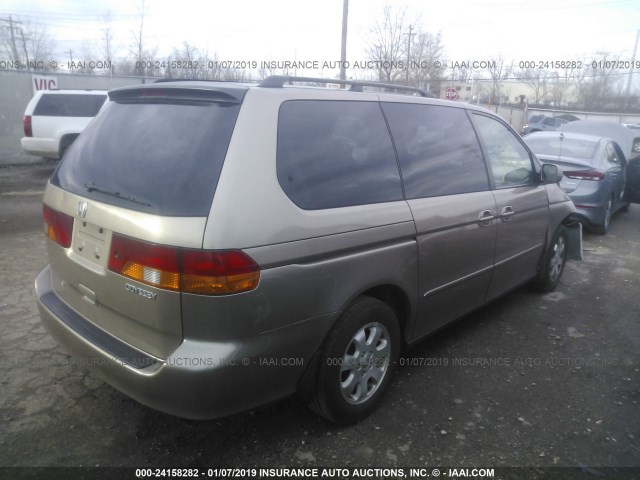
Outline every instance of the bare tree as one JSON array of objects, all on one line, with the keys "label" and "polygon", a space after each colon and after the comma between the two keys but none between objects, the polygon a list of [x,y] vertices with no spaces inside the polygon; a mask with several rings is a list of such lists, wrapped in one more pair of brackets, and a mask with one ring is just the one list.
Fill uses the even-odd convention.
[{"label": "bare tree", "polygon": [[575,83],[576,79],[579,74],[579,70],[572,68],[564,68],[566,69],[555,70],[549,74],[548,84],[552,102],[556,106],[566,105],[568,102],[567,93]]},{"label": "bare tree", "polygon": [[427,32],[423,32],[418,29],[415,42],[412,46],[410,52],[410,77],[414,85],[423,88],[428,88],[431,90],[439,91],[441,82],[444,75],[444,69],[437,66],[443,55],[443,49],[441,35],[440,33],[434,35]]},{"label": "bare tree", "polygon": [[114,60],[113,62],[114,39],[112,27],[112,19],[110,14],[108,14],[103,17],[103,25],[102,30],[100,51],[104,61],[108,62],[109,66],[109,74],[112,75],[115,73]]},{"label": "bare tree", "polygon": [[577,93],[579,102],[583,108],[593,110],[599,110],[606,106],[611,100],[614,94],[613,90],[619,71],[615,68],[618,57],[614,57],[610,52],[600,52],[599,59],[593,62],[592,68],[582,70],[576,79]]},{"label": "bare tree", "polygon": [[217,52],[214,52],[212,57],[209,57],[209,54],[205,55],[207,60],[207,78],[213,80],[220,80],[224,78],[224,71],[221,66]]},{"label": "bare tree", "polygon": [[157,47],[149,48],[147,45],[144,32],[146,12],[146,0],[140,0],[138,6],[138,26],[135,31],[132,32],[133,41],[131,47],[135,62],[136,63],[135,70],[136,75],[140,76],[149,75],[157,75],[161,73],[153,66],[147,69],[144,65],[144,61],[153,61],[157,53]]},{"label": "bare tree", "polygon": [[50,69],[50,63],[55,47],[55,42],[52,37],[48,34],[46,25],[40,23],[22,20],[18,18],[11,18],[11,20],[5,18],[0,24],[0,54],[4,57],[17,61],[24,65],[28,65],[29,69],[43,71]]},{"label": "bare tree", "polygon": [[405,72],[407,37],[403,36],[408,25],[406,18],[406,8],[400,9],[394,9],[389,4],[384,7],[382,19],[375,23],[370,32],[369,44],[366,50],[368,57],[376,63],[378,71],[379,80],[386,82],[393,82]]},{"label": "bare tree", "polygon": [[504,100],[501,93],[502,87],[502,82],[511,76],[513,71],[513,62],[509,63],[506,62],[502,54],[495,57],[491,57],[489,61],[487,70],[491,78],[491,87],[490,100],[493,104],[498,105]]},{"label": "bare tree", "polygon": [[473,77],[473,69],[469,67],[465,64],[464,66],[454,68],[450,70],[450,78],[454,81],[465,83],[470,81]]},{"label": "bare tree", "polygon": [[19,33],[22,28],[22,22],[12,17],[0,19],[0,54],[5,58],[15,62],[21,62],[23,57],[19,52]]},{"label": "bare tree", "polygon": [[544,98],[548,88],[549,72],[542,69],[530,68],[528,69],[524,69],[515,73],[515,77],[519,79],[533,90],[534,98],[532,100],[534,104],[539,104],[543,98]]},{"label": "bare tree", "polygon": [[75,66],[72,67],[72,71],[75,73],[84,73],[93,74],[97,72],[90,68],[89,64],[95,57],[91,43],[85,40],[81,43],[80,56],[74,58],[75,62]]},{"label": "bare tree", "polygon": [[436,61],[441,61],[443,54],[443,47],[441,33],[435,34],[424,31],[421,26],[421,20],[419,16],[409,20],[406,8],[395,8],[386,4],[380,20],[371,28],[366,52],[369,59],[373,61],[379,81],[394,83],[405,77],[408,84],[432,90],[438,92],[445,72]]},{"label": "bare tree", "polygon": [[207,62],[206,55],[201,55],[198,49],[184,40],[181,50],[175,49],[169,59],[164,73],[165,77],[176,78],[204,79],[208,78],[205,66]]}]

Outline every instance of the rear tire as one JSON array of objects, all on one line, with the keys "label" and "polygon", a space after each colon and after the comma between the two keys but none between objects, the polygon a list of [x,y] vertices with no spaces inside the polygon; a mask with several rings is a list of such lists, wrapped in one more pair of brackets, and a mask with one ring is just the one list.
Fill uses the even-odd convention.
[{"label": "rear tire", "polygon": [[543,258],[542,265],[537,277],[534,281],[534,285],[540,292],[552,292],[558,285],[562,276],[566,262],[567,254],[567,236],[565,228],[561,224],[556,231],[548,249],[545,253]]},{"label": "rear tire", "polygon": [[393,376],[399,355],[401,334],[396,315],[388,305],[379,300],[369,297],[361,297],[354,302],[342,315],[328,336],[321,354],[315,388],[310,406],[316,413],[333,422],[343,424],[354,423],[368,416],[378,405]]}]

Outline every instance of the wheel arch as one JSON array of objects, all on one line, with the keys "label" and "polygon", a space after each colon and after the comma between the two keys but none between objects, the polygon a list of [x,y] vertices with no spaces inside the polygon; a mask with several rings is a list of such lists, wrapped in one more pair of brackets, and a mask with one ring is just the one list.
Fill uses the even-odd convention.
[{"label": "wheel arch", "polygon": [[300,397],[306,401],[313,395],[313,391],[321,357],[321,353],[330,334],[344,312],[358,299],[364,297],[374,298],[384,303],[391,308],[395,314],[398,321],[401,334],[401,351],[406,345],[406,336],[413,310],[409,296],[399,285],[385,283],[370,287],[354,295],[348,300],[335,318],[331,326],[327,331],[319,347],[313,355],[307,367],[299,380],[297,390]]},{"label": "wheel arch", "polygon": [[412,310],[408,295],[398,286],[390,284],[386,284],[371,288],[365,291],[357,297],[366,296],[378,299],[389,306],[394,312],[398,321],[400,329],[404,338],[406,334],[406,329],[409,324],[409,320],[411,316]]}]

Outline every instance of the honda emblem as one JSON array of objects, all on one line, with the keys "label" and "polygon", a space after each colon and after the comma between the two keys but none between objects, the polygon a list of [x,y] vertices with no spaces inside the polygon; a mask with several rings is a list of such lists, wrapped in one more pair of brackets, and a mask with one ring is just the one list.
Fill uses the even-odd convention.
[{"label": "honda emblem", "polygon": [[78,202],[78,207],[77,211],[79,218],[85,218],[87,212],[88,206],[87,202],[83,201]]}]

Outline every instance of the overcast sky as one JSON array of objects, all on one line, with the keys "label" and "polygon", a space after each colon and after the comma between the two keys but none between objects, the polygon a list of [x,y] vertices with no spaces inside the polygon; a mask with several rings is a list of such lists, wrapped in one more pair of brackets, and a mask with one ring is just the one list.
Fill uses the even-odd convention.
[{"label": "overcast sky", "polygon": [[[631,59],[637,31],[640,27],[640,0],[488,0],[418,1],[350,0],[349,16],[348,61],[364,60],[370,28],[379,19],[386,3],[407,7],[410,20],[419,18],[421,29],[433,33],[441,32],[446,57],[450,60],[483,60],[500,55],[509,60],[588,60],[604,50],[612,52],[623,60]],[[246,0],[242,1],[146,0],[145,33],[147,45],[158,47],[158,56],[164,58],[185,41],[224,60],[339,60],[343,0]],[[56,40],[56,59],[68,59],[70,48],[79,59],[90,50],[92,59],[101,59],[99,44],[104,16],[111,15],[117,57],[129,56],[133,33],[138,22],[139,0],[3,0],[0,6],[0,18],[7,18],[10,14],[22,20],[39,22],[47,26],[49,34]]]}]

